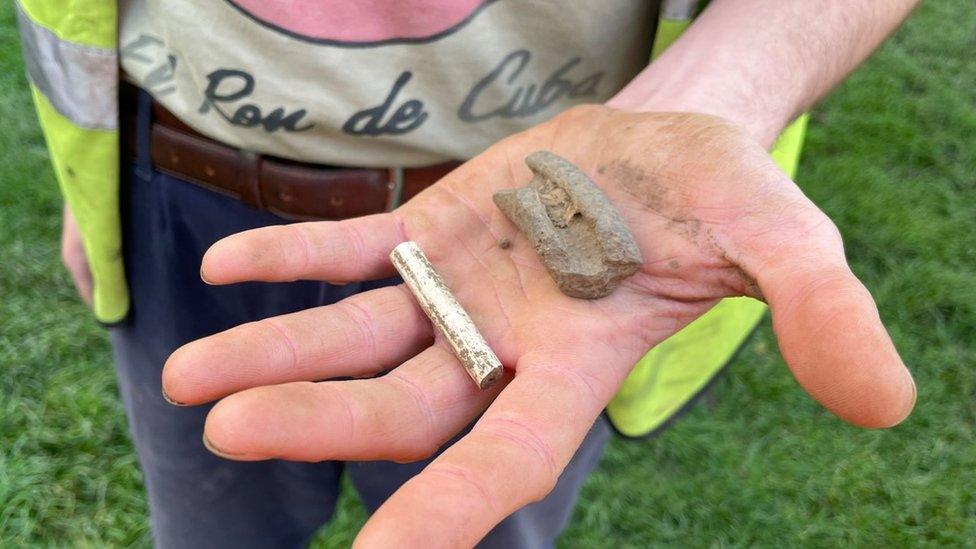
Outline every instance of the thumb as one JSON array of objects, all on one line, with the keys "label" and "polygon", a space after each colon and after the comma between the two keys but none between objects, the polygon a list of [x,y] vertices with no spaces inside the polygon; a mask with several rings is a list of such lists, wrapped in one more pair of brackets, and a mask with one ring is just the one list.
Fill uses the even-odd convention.
[{"label": "thumb", "polygon": [[855,425],[870,428],[882,428],[894,426],[906,418],[914,406],[916,390],[912,377],[902,361],[881,321],[872,295],[850,270],[845,260],[839,235],[830,220],[820,223],[822,237],[796,239],[797,244],[778,249],[775,257],[766,262],[756,278],[771,310],[774,331],[783,357],[799,384],[822,405],[841,418]]}]

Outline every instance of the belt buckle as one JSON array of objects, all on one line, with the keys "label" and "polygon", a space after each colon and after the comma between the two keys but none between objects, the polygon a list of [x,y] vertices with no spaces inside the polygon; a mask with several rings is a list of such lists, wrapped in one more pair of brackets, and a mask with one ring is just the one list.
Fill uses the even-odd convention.
[{"label": "belt buckle", "polygon": [[401,205],[402,201],[404,186],[404,169],[401,167],[394,167],[389,169],[389,174],[390,180],[387,184],[389,192],[389,197],[387,203],[386,212],[392,211]]}]

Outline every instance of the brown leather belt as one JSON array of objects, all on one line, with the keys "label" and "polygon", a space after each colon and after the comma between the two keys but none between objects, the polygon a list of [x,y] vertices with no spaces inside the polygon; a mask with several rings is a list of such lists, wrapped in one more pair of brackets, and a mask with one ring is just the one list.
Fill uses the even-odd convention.
[{"label": "brown leather belt", "polygon": [[[240,200],[246,204],[292,220],[342,219],[389,211],[411,198],[459,166],[460,161],[419,168],[351,168],[301,163],[258,154],[229,146],[204,136],[193,130],[153,100],[150,142],[150,156],[154,168],[214,191]],[[124,82],[120,89],[120,107],[123,139],[128,153],[134,157],[137,147],[135,127],[137,88]]]}]

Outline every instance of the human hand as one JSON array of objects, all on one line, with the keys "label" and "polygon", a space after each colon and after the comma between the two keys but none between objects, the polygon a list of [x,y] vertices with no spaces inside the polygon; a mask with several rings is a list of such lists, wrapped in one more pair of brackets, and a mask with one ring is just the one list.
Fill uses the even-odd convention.
[{"label": "human hand", "polygon": [[[838,230],[773,163],[762,146],[722,119],[696,114],[634,114],[592,106],[573,108],[549,122],[499,142],[396,211],[347,221],[306,223],[248,231],[217,242],[204,257],[201,274],[212,284],[308,279],[344,282],[392,275],[388,252],[403,240],[417,240],[508,369],[502,381],[487,391],[479,391],[402,285],[359,294],[336,304],[248,324],[186,345],[172,355],[162,375],[168,397],[186,405],[221,399],[209,415],[204,436],[215,452],[234,459],[355,460],[414,460],[426,457],[484,411],[474,428],[396,492],[370,519],[357,540],[365,546],[420,545],[471,546],[509,513],[546,495],[594,421],[631,368],[646,351],[704,313],[723,296],[762,296],[770,305],[775,333],[786,362],[803,389],[841,418],[864,427],[888,427],[901,421],[913,407],[915,387],[880,321],[872,297],[848,269]],[[491,202],[494,191],[524,185],[531,177],[523,157],[543,148],[565,157],[590,175],[618,208],[639,243],[644,268],[604,299],[588,301],[561,295],[528,242]],[[370,376],[392,368],[386,376],[343,381],[307,382],[346,376]],[[509,250],[497,246],[501,236],[512,240]]]},{"label": "human hand", "polygon": [[68,270],[79,295],[86,304],[90,306],[92,302],[93,281],[86,257],[82,238],[75,219],[67,203],[64,203],[63,208],[61,247],[62,262]]}]

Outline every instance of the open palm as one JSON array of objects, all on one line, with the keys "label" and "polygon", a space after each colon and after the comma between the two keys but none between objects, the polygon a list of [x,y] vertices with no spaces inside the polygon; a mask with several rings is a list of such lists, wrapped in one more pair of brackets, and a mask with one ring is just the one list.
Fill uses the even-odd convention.
[{"label": "open palm", "polygon": [[[847,421],[867,427],[893,426],[907,415],[914,401],[914,386],[879,319],[871,296],[849,271],[837,229],[773,163],[761,146],[721,119],[694,114],[633,114],[592,106],[573,109],[547,123],[500,142],[394,212],[339,222],[315,222],[247,231],[220,241],[206,253],[202,272],[208,282],[322,280],[337,283],[386,277],[394,273],[387,254],[402,240],[418,241],[508,370],[502,382],[485,392],[477,389],[403,285],[358,294],[336,304],[244,325],[185,346],[172,355],[164,371],[164,388],[173,400],[192,405],[223,398],[207,419],[206,440],[218,453],[235,459],[356,460],[414,460],[427,457],[483,412],[475,427],[393,495],[370,520],[357,541],[370,545],[472,545],[509,513],[546,495],[592,424],[634,364],[649,349],[707,311],[723,296],[749,295],[769,302],[780,350],[799,383],[823,405]],[[531,176],[523,157],[539,149],[551,150],[585,170],[619,209],[638,242],[644,261],[643,269],[602,300],[579,300],[560,294],[529,243],[491,202],[495,190],[526,185]]]}]

